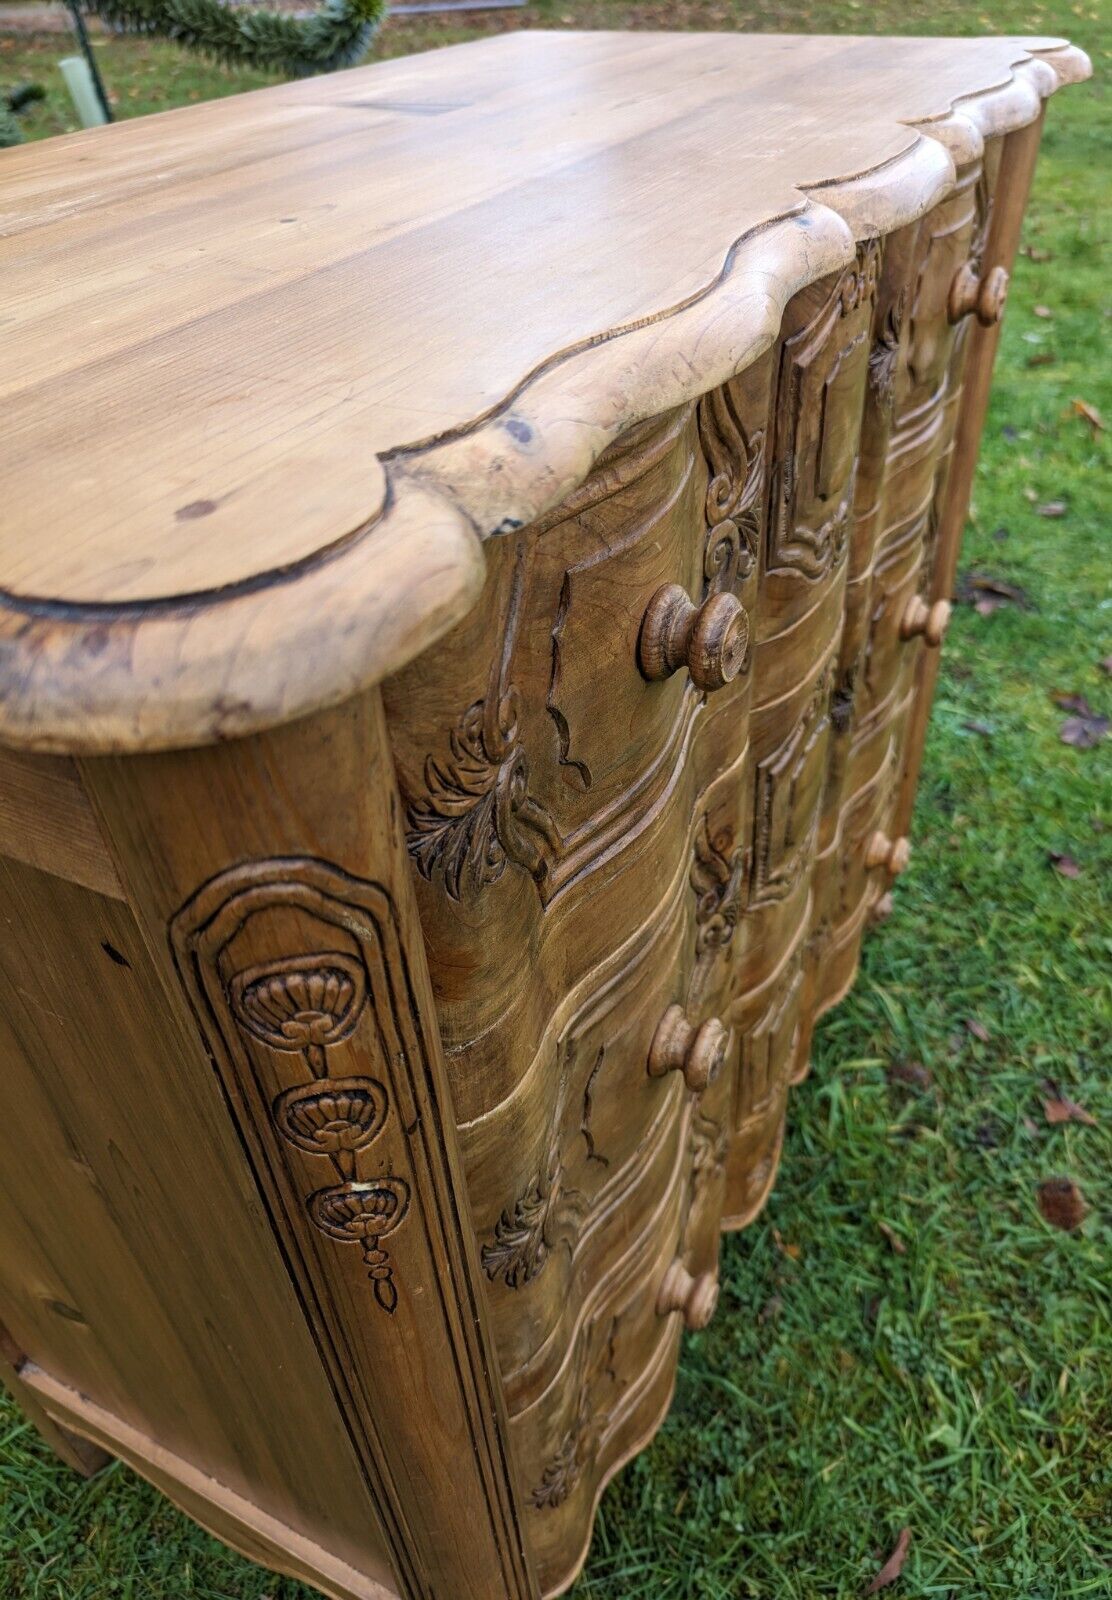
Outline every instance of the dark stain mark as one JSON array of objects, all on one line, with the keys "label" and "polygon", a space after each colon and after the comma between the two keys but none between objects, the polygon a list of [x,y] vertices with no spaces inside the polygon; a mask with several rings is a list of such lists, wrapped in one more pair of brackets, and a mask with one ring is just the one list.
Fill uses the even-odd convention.
[{"label": "dark stain mark", "polygon": [[130,970],[130,964],[126,957],[121,953],[108,941],[102,941],[101,947],[105,954],[115,963]]},{"label": "dark stain mark", "polygon": [[86,1319],[77,1309],[59,1300],[47,1299],[46,1304],[51,1311],[67,1320],[84,1325],[86,1325]]},{"label": "dark stain mark", "polygon": [[174,514],[177,521],[195,520],[209,515],[217,509],[217,502],[209,499],[200,499],[178,508]]}]

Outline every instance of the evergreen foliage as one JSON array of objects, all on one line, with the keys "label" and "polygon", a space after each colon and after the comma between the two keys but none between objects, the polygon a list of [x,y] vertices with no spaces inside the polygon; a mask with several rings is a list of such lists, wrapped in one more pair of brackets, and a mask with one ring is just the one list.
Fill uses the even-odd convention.
[{"label": "evergreen foliage", "polygon": [[82,0],[83,9],[125,32],[165,38],[229,66],[246,66],[275,71],[289,77],[309,76],[356,64],[367,51],[386,9],[386,0],[326,0],[320,11],[309,17],[229,6],[221,0]]}]

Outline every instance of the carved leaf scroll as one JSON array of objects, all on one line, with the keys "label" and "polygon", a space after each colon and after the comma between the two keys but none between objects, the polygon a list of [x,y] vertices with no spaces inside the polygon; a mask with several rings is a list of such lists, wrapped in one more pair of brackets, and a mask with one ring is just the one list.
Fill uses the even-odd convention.
[{"label": "carved leaf scroll", "polygon": [[[564,1189],[562,1164],[554,1153],[547,1172],[530,1185],[501,1215],[493,1231],[493,1237],[481,1247],[481,1262],[487,1277],[493,1282],[501,1279],[509,1289],[520,1289],[539,1274],[548,1259],[558,1227],[582,1216],[586,1201],[579,1191]],[[554,1122],[554,1130],[558,1130],[558,1117]]]},{"label": "carved leaf scroll", "polygon": [[756,567],[760,535],[758,506],[764,489],[764,431],[748,435],[731,385],[725,385],[706,394],[697,406],[699,435],[710,473],[705,505],[707,529],[703,573],[711,592],[733,591],[750,577]]},{"label": "carved leaf scroll", "polygon": [[895,397],[895,385],[899,360],[900,340],[906,309],[906,291],[902,290],[888,308],[869,356],[869,381],[878,405],[886,412],[891,411]]},{"label": "carved leaf scroll", "polygon": [[450,898],[458,902],[500,879],[509,860],[539,879],[546,874],[549,854],[557,842],[552,818],[530,797],[528,760],[520,741],[518,692],[509,680],[525,590],[525,544],[519,544],[514,565],[501,650],[493,665],[487,695],[467,707],[449,734],[449,756],[426,758],[423,794],[412,799],[407,810],[407,848],[419,872],[429,882],[439,875]]}]

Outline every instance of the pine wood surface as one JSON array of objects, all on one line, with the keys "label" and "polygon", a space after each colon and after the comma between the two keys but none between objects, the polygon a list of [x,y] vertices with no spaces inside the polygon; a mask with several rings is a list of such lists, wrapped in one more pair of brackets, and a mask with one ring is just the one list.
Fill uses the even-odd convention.
[{"label": "pine wood surface", "polygon": [[700,393],[750,363],[773,338],[790,294],[851,258],[856,239],[902,227],[940,199],[985,138],[1033,121],[1043,97],[1089,70],[1083,54],[1055,40],[937,40],[523,33],[209,104],[4,153],[0,161],[0,252],[6,299],[4,514],[0,537],[0,734],[9,743],[63,751],[193,744],[241,733],[338,700],[402,665],[469,608],[482,582],[477,540],[534,519],[572,490],[618,431]]},{"label": "pine wood surface", "polygon": [[[885,918],[910,855],[910,813],[1011,267],[1050,88],[1087,68],[1068,46],[941,42],[888,84],[917,111],[990,79],[922,133],[865,104],[825,142],[805,117],[809,65],[877,62],[860,41],[797,41],[800,140],[783,159],[860,147],[859,169],[749,237],[712,290],[623,334],[545,362],[510,405],[393,456],[386,509],[365,537],[226,600],[90,602],[96,519],[70,565],[74,594],[0,636],[5,738],[41,747],[0,754],[0,1097],[1,1372],[47,1439],[83,1470],[112,1450],[242,1551],[341,1600],[534,1600],[566,1589],[583,1560],[602,1487],[652,1435],[670,1404],[680,1339],[715,1314],[720,1230],[751,1224],[774,1183],[791,1089],[807,1073],[814,1023],[852,984],[864,936]],[[647,307],[656,270],[702,272],[749,193],[747,166],[699,159],[686,187],[713,204],[688,232],[675,174],[727,128],[756,150],[757,133],[726,118],[735,78],[712,67],[718,39],[683,47],[693,76],[663,91],[666,44],[598,37],[569,44],[531,123],[493,46],[444,54],[456,95],[367,105],[364,73],[260,96],[231,183],[336,160],[373,110],[408,163],[441,118],[490,115],[491,153],[466,180],[492,189],[414,228],[475,227],[516,160],[556,163],[531,181],[539,218],[520,255],[530,263],[566,162],[593,194],[585,278],[564,283],[556,221],[537,317],[502,314],[503,344],[473,345],[466,319],[430,352],[414,276],[413,338],[394,373],[447,412],[505,356],[574,326],[576,295]],[[323,515],[352,479],[317,474],[266,407],[320,402],[301,347],[324,265],[273,261],[281,285],[238,292],[232,252],[205,282],[234,297],[225,331],[294,295],[239,406],[258,405],[267,469],[243,497],[242,536],[218,550],[230,573],[307,530],[294,487]],[[192,112],[140,127],[143,160],[121,139],[118,209],[142,232],[141,194],[173,235],[175,183],[151,191],[150,149],[186,161]],[[353,378],[351,418],[319,425],[358,468],[347,427],[395,425]],[[234,446],[222,425],[195,441],[195,467],[224,471]],[[138,358],[109,316],[102,372]],[[98,204],[68,212],[58,168],[57,228],[85,226]],[[143,279],[133,298],[154,327],[164,289]],[[207,564],[208,513],[177,564]],[[267,495],[288,492],[289,517],[253,524]],[[227,216],[228,240],[249,240],[247,195]],[[26,697],[13,663],[31,659],[46,701]],[[667,181],[637,180],[644,139]],[[366,352],[349,328],[330,348],[338,361]],[[537,133],[560,108],[560,158]],[[618,143],[597,149],[599,96]],[[207,340],[205,315],[167,338]]]}]

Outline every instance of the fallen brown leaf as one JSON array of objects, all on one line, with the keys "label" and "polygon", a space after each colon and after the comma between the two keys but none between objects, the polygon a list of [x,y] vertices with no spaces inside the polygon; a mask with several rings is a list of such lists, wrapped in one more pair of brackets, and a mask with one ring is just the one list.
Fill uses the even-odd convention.
[{"label": "fallen brown leaf", "polygon": [[1048,1080],[1044,1085],[1046,1096],[1042,1102],[1046,1122],[1052,1126],[1072,1122],[1078,1122],[1088,1126],[1097,1126],[1097,1120],[1091,1113],[1068,1097],[1062,1094],[1058,1086]]},{"label": "fallen brown leaf", "polygon": [[1085,696],[1071,692],[1055,691],[1051,694],[1052,701],[1062,709],[1086,717],[1093,716],[1092,709]]},{"label": "fallen brown leaf", "polygon": [[1068,718],[1060,725],[1059,738],[1061,742],[1079,749],[1086,749],[1095,747],[1107,733],[1109,726],[1109,719],[1102,715],[1082,713]]},{"label": "fallen brown leaf", "polygon": [[893,1252],[898,1255],[907,1255],[907,1246],[903,1239],[885,1222],[879,1221],[878,1226]]},{"label": "fallen brown leaf", "polygon": [[1074,880],[1080,876],[1081,868],[1075,860],[1067,854],[1056,852],[1048,852],[1048,859],[1053,868],[1061,875]]},{"label": "fallen brown leaf", "polygon": [[1076,1231],[1081,1225],[1088,1210],[1080,1189],[1070,1178],[1059,1177],[1045,1180],[1038,1186],[1037,1195],[1039,1208],[1045,1220],[1052,1225],[1064,1231]]},{"label": "fallen brown leaf", "polygon": [[866,1595],[872,1595],[895,1582],[901,1574],[908,1552],[911,1536],[911,1528],[905,1527],[900,1532],[890,1555],[865,1592]]},{"label": "fallen brown leaf", "polygon": [[1052,252],[1044,248],[1033,245],[1024,245],[1022,253],[1033,262],[1040,263],[1050,262],[1053,258]]},{"label": "fallen brown leaf", "polygon": [[1082,399],[1075,397],[1072,401],[1073,412],[1087,422],[1095,433],[1104,429],[1104,422],[1098,410],[1093,406]]},{"label": "fallen brown leaf", "polygon": [[1056,353],[1049,351],[1034,352],[1028,357],[1025,364],[1029,369],[1054,364],[1057,359]]},{"label": "fallen brown leaf", "polygon": [[887,1076],[890,1082],[895,1081],[923,1090],[931,1089],[933,1080],[929,1070],[920,1062],[894,1062],[887,1069]]},{"label": "fallen brown leaf", "polygon": [[990,1034],[986,1026],[976,1018],[967,1018],[965,1022],[965,1027],[970,1034],[981,1042],[989,1042]]},{"label": "fallen brown leaf", "polygon": [[1020,586],[982,572],[968,572],[960,575],[957,583],[956,596],[959,601],[972,605],[979,615],[988,616],[1006,604],[1013,604],[1029,610],[1030,602],[1026,591]]},{"label": "fallen brown leaf", "polygon": [[1041,319],[1049,319],[1053,317],[1053,311],[1048,307],[1042,304],[1038,304],[1033,307],[1034,315]]},{"label": "fallen brown leaf", "polygon": [[1068,505],[1063,500],[1054,500],[1037,505],[1037,514],[1045,518],[1057,519],[1065,516],[1068,511]]},{"label": "fallen brown leaf", "polygon": [[801,1253],[801,1248],[798,1244],[784,1241],[778,1228],[773,1227],[772,1232],[774,1243],[782,1255],[791,1260],[799,1260]]}]

